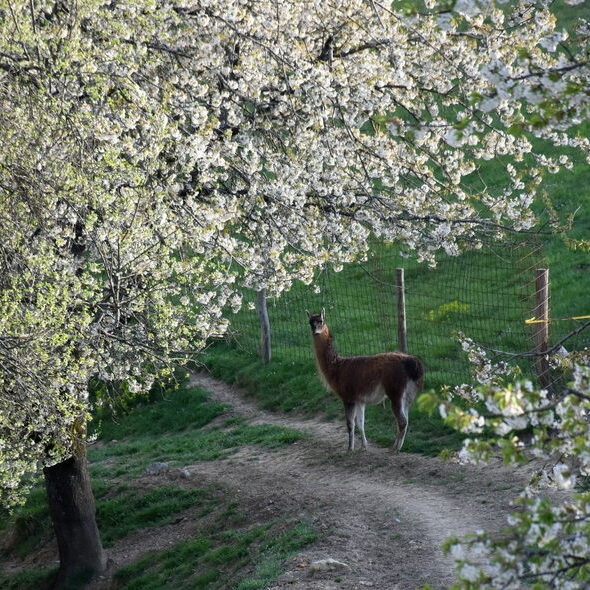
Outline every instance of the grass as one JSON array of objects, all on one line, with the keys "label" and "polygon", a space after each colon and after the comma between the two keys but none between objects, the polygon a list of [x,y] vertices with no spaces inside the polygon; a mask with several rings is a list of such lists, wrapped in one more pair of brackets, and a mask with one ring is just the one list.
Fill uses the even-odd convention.
[{"label": "grass", "polygon": [[[206,361],[215,376],[225,381],[235,383],[253,395],[264,409],[287,412],[293,411],[324,416],[327,419],[343,419],[342,405],[335,395],[328,392],[318,379],[314,363],[292,362],[281,360],[265,365],[256,358],[226,344],[220,344],[209,349],[206,355]],[[437,456],[443,449],[457,449],[461,446],[462,436],[442,423],[440,419],[421,412],[414,405],[410,412],[410,428],[404,447],[405,451]],[[368,437],[379,445],[388,446],[392,444],[395,434],[394,420],[388,401],[386,405],[367,406],[365,426]]]},{"label": "grass", "polygon": [[[376,246],[377,262],[365,264],[383,282],[371,281],[361,266],[351,265],[339,273],[327,272],[317,279],[323,291],[317,295],[309,286],[298,284],[281,299],[268,301],[273,341],[273,360],[269,366],[262,365],[256,354],[260,335],[255,311],[244,309],[233,318],[233,338],[213,344],[202,359],[214,375],[225,381],[238,384],[254,397],[264,408],[286,412],[295,411],[341,419],[342,408],[335,396],[326,392],[316,373],[305,309],[315,312],[326,306],[328,322],[335,335],[337,348],[343,354],[368,354],[395,348],[395,293],[391,288],[395,266],[405,266],[408,310],[408,335],[410,350],[421,357],[426,367],[426,389],[437,390],[470,381],[469,363],[451,334],[459,329],[484,346],[522,353],[532,348],[531,330],[522,320],[533,315],[534,273],[537,264],[550,268],[552,318],[561,318],[590,314],[588,295],[590,288],[590,253],[579,242],[590,237],[590,166],[578,153],[574,158],[574,169],[546,177],[535,206],[541,218],[546,219],[555,211],[562,221],[575,213],[573,227],[566,232],[538,236],[543,251],[531,260],[518,260],[519,250],[510,251],[501,245],[481,251],[469,252],[458,258],[443,256],[434,270],[398,255],[395,246]],[[459,448],[462,437],[444,426],[437,417],[424,415],[413,407],[404,450],[432,455]],[[394,428],[390,410],[378,406],[367,410],[367,435],[379,444],[391,444]],[[501,186],[503,174],[498,162],[483,162],[479,174],[489,186]],[[571,320],[560,320],[550,323],[551,342],[557,342],[579,324]],[[590,334],[588,330],[565,344],[570,351],[590,347]],[[535,150],[554,158],[561,152],[535,141]],[[530,361],[519,361],[524,376],[534,377]],[[482,284],[481,293],[470,292],[470,284]],[[590,124],[584,124],[579,133],[589,136]],[[254,301],[254,294],[245,291],[245,301]],[[563,13],[566,20],[572,14],[566,6]]]},{"label": "grass", "polygon": [[145,398],[139,398],[130,412],[126,414],[124,420],[118,420],[116,416],[105,414],[106,419],[99,418],[98,430],[100,434],[100,439],[104,441],[129,437],[141,437],[147,434],[155,436],[157,435],[184,432],[191,430],[197,430],[206,425],[218,416],[222,415],[228,409],[227,405],[210,401],[207,392],[197,389],[180,386],[173,389],[158,390]]},{"label": "grass", "polygon": [[112,420],[103,422],[100,440],[111,442],[92,447],[89,452],[93,477],[103,477],[110,474],[116,477],[128,475],[138,477],[154,462],[165,462],[175,468],[202,460],[212,460],[228,457],[237,449],[246,445],[256,445],[268,448],[277,448],[300,440],[305,434],[295,430],[266,424],[250,425],[235,417],[205,428],[212,420],[221,416],[228,410],[228,406],[210,401],[206,392],[197,388],[181,388],[175,391],[162,393],[156,400],[140,404],[132,409],[123,420],[116,422]]},{"label": "grass", "polygon": [[97,504],[97,518],[104,547],[110,547],[116,541],[137,530],[149,527],[155,527],[168,524],[174,520],[176,515],[190,508],[200,517],[210,513],[219,502],[218,498],[211,490],[203,489],[184,489],[168,485],[164,485],[145,491],[134,486],[122,485],[108,492],[109,497],[98,497]]},{"label": "grass", "polygon": [[[238,590],[258,590],[266,587],[281,573],[284,560],[318,538],[310,524],[274,520],[262,525],[225,527],[218,531],[214,529],[190,540],[182,542],[169,549],[149,554],[130,566],[122,568],[115,575],[120,590],[143,590],[209,588],[234,588]],[[235,572],[249,570],[248,574],[234,576]]]},{"label": "grass", "polygon": [[[88,454],[97,509],[97,520],[104,546],[110,547],[132,534],[172,523],[187,515],[195,521],[206,517],[212,521],[206,537],[188,539],[174,547],[150,556],[140,563],[124,569],[119,578],[126,581],[124,587],[149,588],[225,588],[245,578],[243,588],[259,588],[280,573],[282,561],[289,551],[312,541],[316,537],[309,526],[288,522],[269,522],[252,526],[241,512],[241,507],[220,488],[196,488],[175,484],[173,480],[146,479],[146,468],[156,461],[165,462],[172,469],[204,460],[225,458],[244,446],[256,446],[275,450],[305,437],[300,431],[266,424],[248,425],[242,416],[229,415],[230,406],[211,401],[207,393],[199,388],[179,387],[174,390],[162,390],[135,404],[126,415],[114,419],[104,413],[100,419],[101,429],[97,444],[91,447]],[[10,546],[1,557],[23,558],[44,546],[52,537],[46,493],[42,485],[34,488],[25,505],[13,515],[0,511],[0,530],[11,536]],[[42,570],[29,570],[7,577],[0,576],[0,587],[21,590],[44,588],[56,571],[50,568]],[[245,574],[250,571],[254,574],[250,579]],[[263,571],[255,573],[264,562]]]},{"label": "grass", "polygon": [[0,573],[0,587],[4,590],[39,590],[47,587],[50,581],[55,574],[58,568],[40,568],[30,569],[20,572],[8,577],[2,577]]},{"label": "grass", "polygon": [[21,558],[31,553],[48,540],[52,535],[51,523],[48,511],[46,490],[42,486],[34,487],[29,495],[26,504],[14,515],[10,515],[4,511],[0,511],[0,530],[5,535],[11,535],[11,555]]},{"label": "grass", "polygon": [[[272,519],[262,524],[250,524],[247,517],[236,508],[237,504],[223,497],[218,489],[216,493],[200,490],[184,490],[184,497],[192,501],[186,506],[195,504],[214,513],[214,519],[200,529],[199,535],[182,541],[167,549],[148,553],[135,562],[116,571],[115,578],[118,590],[166,590],[205,588],[209,589],[234,588],[238,590],[260,590],[266,587],[283,572],[283,561],[316,540],[318,535],[310,524],[290,518]],[[162,525],[170,520],[160,518],[159,509],[146,515],[144,502],[155,498],[157,507],[162,508],[162,494],[171,494],[178,500],[180,490],[172,488],[160,488],[153,493],[127,495],[127,515],[131,515],[131,520],[118,510],[113,511],[103,504],[98,513],[98,519],[105,543],[131,531],[133,527],[122,528],[114,523],[121,520],[136,521],[141,527]],[[47,586],[55,572],[54,568],[27,570],[8,577],[0,577],[0,586],[9,590],[36,590]],[[117,502],[123,501],[125,496],[116,491]],[[113,523],[107,515],[115,518]]]},{"label": "grass", "polygon": [[173,466],[178,467],[203,460],[214,460],[228,457],[237,449],[246,445],[258,445],[269,448],[275,448],[295,442],[303,438],[304,434],[295,430],[264,424],[251,426],[247,425],[239,425],[229,428],[222,426],[203,431],[187,431],[179,433],[172,433],[161,439],[154,438],[150,434],[113,443],[107,446],[91,449],[89,456],[92,462],[92,476],[99,476],[110,472],[117,476],[128,475],[138,477],[154,462],[165,462]]}]

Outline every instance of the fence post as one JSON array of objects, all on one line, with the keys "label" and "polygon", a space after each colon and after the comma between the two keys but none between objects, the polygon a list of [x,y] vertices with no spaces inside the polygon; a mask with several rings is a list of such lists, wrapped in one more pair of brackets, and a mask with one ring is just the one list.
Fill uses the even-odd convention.
[{"label": "fence post", "polygon": [[548,359],[545,353],[549,348],[549,269],[537,269],[535,283],[535,307],[534,316],[536,320],[543,320],[534,324],[534,333],[535,351],[537,355],[535,358],[535,368],[538,379],[542,388],[549,389],[551,382],[550,368]]},{"label": "fence post", "polygon": [[397,312],[398,320],[397,324],[398,328],[398,350],[405,353],[407,352],[406,314],[405,299],[405,289],[404,268],[396,268]]},{"label": "fence post", "polygon": [[261,354],[263,363],[268,364],[271,359],[271,338],[270,323],[267,308],[266,289],[258,291],[257,305],[261,329]]}]

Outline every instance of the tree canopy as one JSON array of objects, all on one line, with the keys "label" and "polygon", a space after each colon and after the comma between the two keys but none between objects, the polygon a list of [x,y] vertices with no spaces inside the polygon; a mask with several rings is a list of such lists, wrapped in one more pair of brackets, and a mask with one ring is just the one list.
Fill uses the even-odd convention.
[{"label": "tree canopy", "polygon": [[[365,255],[370,235],[396,242],[430,262],[440,250],[454,255],[466,246],[476,248],[481,231],[527,230],[535,224],[531,207],[544,172],[571,165],[567,153],[552,159],[536,148],[534,140],[589,151],[589,141],[574,130],[588,115],[588,22],[581,22],[576,31],[559,31],[546,2],[519,1],[507,8],[481,1],[427,2],[423,10],[370,0],[233,0],[221,3],[208,0],[94,0],[33,2],[10,0],[0,8],[0,495],[3,504],[16,502],[22,479],[38,466],[62,460],[86,437],[83,425],[90,409],[88,389],[92,379],[134,391],[144,390],[172,361],[202,347],[208,337],[226,330],[226,310],[240,306],[239,284],[280,292],[296,279],[310,282],[315,269],[329,261],[336,266]],[[502,181],[490,187],[479,166],[490,159],[500,168]]]}]

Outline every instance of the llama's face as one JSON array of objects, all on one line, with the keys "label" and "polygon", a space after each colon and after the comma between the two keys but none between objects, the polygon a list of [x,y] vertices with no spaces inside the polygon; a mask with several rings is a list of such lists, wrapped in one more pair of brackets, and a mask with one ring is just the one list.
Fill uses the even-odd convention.
[{"label": "llama's face", "polygon": [[323,330],[325,324],[322,314],[308,314],[310,326],[311,328],[312,334],[320,334]]}]

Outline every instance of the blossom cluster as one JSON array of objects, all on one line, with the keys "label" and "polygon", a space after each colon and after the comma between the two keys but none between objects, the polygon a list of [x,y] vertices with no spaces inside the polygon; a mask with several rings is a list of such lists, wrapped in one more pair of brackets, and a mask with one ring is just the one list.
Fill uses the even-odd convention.
[{"label": "blossom cluster", "polygon": [[[528,380],[512,383],[513,375],[490,361],[485,352],[468,339],[463,339],[464,349],[480,369],[486,369],[487,379],[482,379],[475,402],[465,407],[465,397],[459,404],[455,398],[440,400],[431,394],[420,403],[432,406],[438,404],[441,414],[450,424],[468,435],[459,454],[461,461],[480,462],[501,455],[505,463],[517,465],[526,462],[532,462],[539,467],[514,503],[516,512],[508,516],[506,529],[496,534],[480,531],[462,539],[454,538],[445,542],[445,550],[456,559],[458,578],[457,588],[586,588],[590,582],[589,558],[590,536],[590,494],[586,491],[590,473],[590,351],[572,354],[560,350],[560,367],[569,366],[570,383],[551,391],[540,389]],[[549,487],[567,491],[566,496],[550,501],[542,491]]]}]

